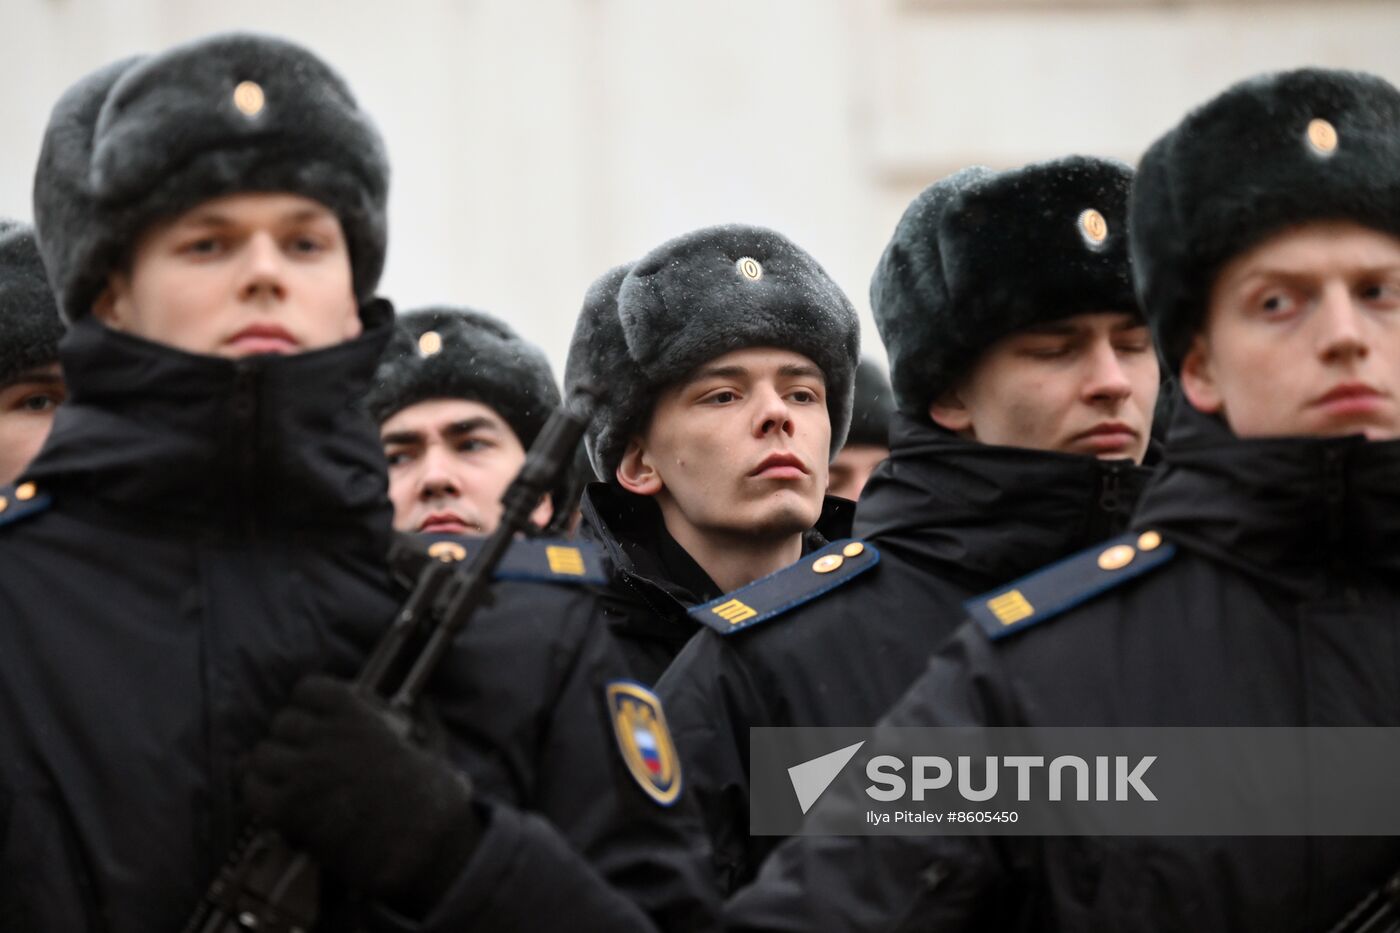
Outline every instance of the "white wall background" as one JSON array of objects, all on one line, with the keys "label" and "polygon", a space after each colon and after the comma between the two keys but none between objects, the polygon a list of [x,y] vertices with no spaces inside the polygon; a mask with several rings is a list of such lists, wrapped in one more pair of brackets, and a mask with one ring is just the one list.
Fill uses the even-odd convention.
[{"label": "white wall background", "polygon": [[742,221],[775,226],[810,251],[846,289],[866,320],[866,349],[882,357],[865,298],[870,272],[906,203],[926,183],[975,161],[1002,167],[1079,151],[1131,160],[1191,107],[1249,73],[1308,64],[1371,70],[1400,84],[1400,4],[1384,2],[1221,0],[397,0],[240,0],[0,0],[0,215],[29,219],[32,172],[50,106],[69,83],[107,61],[225,28],[282,33],[315,49],[343,72],[384,133],[393,165],[390,250],[382,291],[402,308],[441,302],[470,304],[499,314],[542,346],[560,371],[575,315],[588,283],[611,265],[635,258],[672,235],[709,223]]}]

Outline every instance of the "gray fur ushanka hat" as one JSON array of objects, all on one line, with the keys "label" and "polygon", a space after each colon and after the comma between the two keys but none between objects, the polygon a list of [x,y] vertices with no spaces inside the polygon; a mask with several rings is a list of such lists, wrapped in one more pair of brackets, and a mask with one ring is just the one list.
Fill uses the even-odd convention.
[{"label": "gray fur ushanka hat", "polygon": [[386,245],[387,160],[381,138],[339,75],[312,53],[283,39],[249,34],[222,34],[179,45],[157,55],[134,57],[99,69],[70,88],[53,107],[35,177],[34,208],[39,243],[62,314],[70,321],[85,315],[129,250],[153,221],[175,216],[212,198],[243,192],[283,192],[301,195],[325,205],[338,216],[349,246],[355,294],[362,303],[372,297],[382,270]]},{"label": "gray fur ushanka hat", "polygon": [[906,209],[872,276],[871,299],[875,320],[888,354],[896,405],[909,414],[926,417],[928,403],[955,382],[993,342],[1024,328],[1081,313],[1100,311],[1137,312],[1127,249],[1127,203],[1133,171],[1121,162],[1073,155],[1000,173],[981,167],[967,168],[928,187]]},{"label": "gray fur ushanka hat", "polygon": [[644,427],[659,389],[679,381],[703,363],[733,351],[753,347],[776,347],[807,355],[824,373],[832,432],[831,455],[840,450],[850,422],[854,376],[859,354],[859,323],[851,302],[812,257],[780,234],[762,227],[727,225],[699,229],[662,244],[634,264],[614,268],[594,282],[588,292],[574,332],[565,372],[565,392],[587,382],[606,392],[586,434],[590,457],[596,473],[611,482],[630,436]]},{"label": "gray fur ushanka hat", "polygon": [[456,307],[434,307],[399,313],[393,334],[364,402],[372,417],[380,424],[400,410],[429,399],[453,398],[479,402],[494,410],[510,426],[523,446],[528,448],[560,401],[560,394],[544,352],[520,338],[513,329],[495,317],[473,309]]},{"label": "gray fur ushanka hat", "polygon": [[1165,361],[1176,371],[1205,315],[1215,275],[1227,261],[1288,226],[1309,221],[1349,220],[1400,237],[1400,91],[1380,77],[1357,72],[1308,69],[1260,76],[1235,85],[1191,113],[1146,151],[1134,182],[1131,209],[1131,246],[1138,291]]},{"label": "gray fur ushanka hat", "polygon": [[0,218],[0,385],[17,375],[34,368],[56,362],[58,358],[57,344],[64,331],[37,247],[32,227]]}]

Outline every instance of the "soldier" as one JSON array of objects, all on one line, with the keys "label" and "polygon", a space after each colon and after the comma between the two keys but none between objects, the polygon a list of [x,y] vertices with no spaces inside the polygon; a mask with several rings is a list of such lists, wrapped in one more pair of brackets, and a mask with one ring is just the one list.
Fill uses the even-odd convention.
[{"label": "soldier", "polygon": [[770,578],[691,609],[711,627],[687,646],[658,685],[713,842],[719,885],[729,891],[749,880],[773,841],[747,835],[750,726],[867,724],[874,722],[916,677],[955,624],[962,599],[1123,529],[1137,489],[1159,380],[1156,356],[1132,294],[1124,224],[1131,170],[1117,163],[1077,157],[1001,173],[972,168],[930,186],[908,208],[874,274],[871,302],[890,358],[897,411],[891,431],[891,455],[863,492],[855,527],[864,540],[841,542]]},{"label": "soldier", "polygon": [[81,80],[55,104],[34,182],[38,244],[69,333],[60,355],[73,396],[0,518],[3,714],[6,722],[0,779],[12,813],[5,826],[0,912],[19,929],[179,929],[239,824],[236,758],[250,747],[299,673],[324,667],[346,669],[394,612],[385,566],[389,529],[380,454],[367,419],[354,408],[387,336],[391,310],[371,299],[384,256],[386,168],[380,139],[335,73],[302,49],[269,38],[223,36],[116,63]]},{"label": "soldier", "polygon": [[[588,625],[590,605],[574,604],[571,610],[496,612],[472,621],[434,693],[434,710],[473,737],[455,759],[481,793],[457,781],[444,763],[396,741],[344,686],[332,680],[304,683],[253,756],[247,789],[253,808],[361,888],[391,893],[387,906],[439,929],[458,921],[505,928],[624,928],[706,929],[716,915],[701,851],[690,846],[701,834],[660,702],[635,679],[623,680],[609,653],[614,641]],[[727,479],[726,502],[749,508],[751,525],[798,549],[821,504],[825,463],[849,416],[851,375],[856,361],[856,322],[849,304],[811,260],[776,234],[747,228],[719,228],[670,243],[636,266],[636,298],[621,304],[650,326],[634,332],[640,351],[583,326],[577,339],[604,354],[594,370],[569,377],[607,390],[607,401],[589,436],[595,458],[633,479],[685,442],[683,462],[704,449],[708,436],[670,412],[650,420],[670,432],[657,440],[637,422],[648,413],[624,405],[670,404],[721,428],[746,455],[745,471],[709,464],[712,476]],[[684,307],[710,316],[670,312],[671,322],[690,323],[661,344],[669,308],[645,296],[682,286],[677,267],[689,278],[711,276],[712,284]],[[791,454],[803,468],[746,484],[747,470],[767,468],[773,451]],[[406,823],[400,798],[424,801],[416,833],[392,834]],[[664,468],[674,488],[696,497],[698,475]],[[740,349],[715,357],[705,343],[721,327]],[[659,376],[634,374],[607,354],[636,354]],[[792,334],[798,328],[840,336],[832,349]],[[406,777],[389,792],[366,758]],[[590,318],[600,328],[621,326],[614,302],[603,303],[608,313]],[[522,814],[521,809],[548,817],[559,833]],[[718,414],[695,413],[700,398]],[[817,360],[782,348],[799,345]],[[587,858],[569,858],[566,842]],[[631,656],[624,673],[638,676]]]},{"label": "soldier", "polygon": [[33,228],[0,218],[0,486],[13,483],[36,454],[48,434],[57,407],[64,401],[66,395],[56,346],[63,330],[33,235]]},{"label": "soldier", "polygon": [[889,454],[889,427],[893,408],[892,391],[888,379],[877,363],[869,359],[863,359],[857,369],[852,424],[845,444],[830,466],[828,494],[853,501],[857,500],[871,473]]},{"label": "soldier", "polygon": [[545,876],[576,908],[575,922],[617,928],[648,922],[640,910],[597,879],[625,876],[650,885],[638,901],[661,916],[707,915],[694,899],[672,898],[670,864],[652,858],[645,876],[599,845],[589,866],[546,821],[512,804],[557,814],[582,848],[589,835],[587,802],[641,839],[684,799],[673,756],[660,756],[662,782],[624,754],[643,740],[667,741],[658,708],[616,686],[624,672],[583,589],[597,558],[581,549],[522,552],[515,574],[572,585],[497,584],[493,611],[456,641],[433,687],[448,760],[408,744],[347,684],[403,600],[387,568],[392,522],[380,443],[360,403],[390,335],[393,309],[372,297],[384,259],[387,170],[381,139],[339,76],[305,49],[268,36],[215,36],[105,67],[77,83],[54,106],[34,186],[39,246],[70,332],[61,356],[74,395],[20,486],[4,488],[0,528],[0,676],[1,926],[19,929],[179,930],[252,814],[269,822],[321,863],[328,879],[323,925],[350,928],[368,911],[453,928],[467,916],[504,927],[525,904],[494,899],[504,883]]},{"label": "soldier", "polygon": [[[478,535],[490,534],[500,520],[502,495],[525,461],[525,453],[561,399],[547,360],[538,348],[520,339],[507,324],[477,310],[443,307],[400,313],[395,333],[365,401],[379,429],[389,470],[389,494],[395,509],[394,526],[401,531]],[[533,517],[541,528],[550,522],[551,506],[546,500]]]},{"label": "soldier", "polygon": [[[1394,630],[1400,603],[1400,181],[1400,92],[1377,76],[1310,69],[1262,76],[1240,83],[1188,115],[1145,153],[1134,187],[1132,252],[1141,296],[1163,353],[1182,387],[1162,471],[1145,492],[1131,534],[979,598],[972,614],[886,721],[894,725],[1371,726],[1396,724]],[[997,840],[951,837],[793,839],[772,859],[758,882],[732,905],[738,929],[903,929],[1324,930],[1396,870],[1400,849],[1394,837],[1104,837]],[[1013,587],[1034,610],[1008,625],[990,607]]]},{"label": "soldier", "polygon": [[855,310],[840,289],[811,257],[782,235],[762,228],[735,225],[700,229],[661,245],[635,264],[610,270],[591,287],[575,331],[566,371],[566,387],[588,382],[607,391],[587,438],[593,467],[606,481],[584,491],[582,535],[605,546],[615,568],[609,591],[613,629],[632,659],[634,677],[651,684],[699,627],[687,610],[791,563],[807,552],[849,532],[850,504],[825,498],[828,460],[840,449],[850,420],[859,331]]}]

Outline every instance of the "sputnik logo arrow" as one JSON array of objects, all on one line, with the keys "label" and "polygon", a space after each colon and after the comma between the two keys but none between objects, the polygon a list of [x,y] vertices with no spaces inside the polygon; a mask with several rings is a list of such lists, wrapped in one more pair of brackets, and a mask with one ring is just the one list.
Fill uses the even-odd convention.
[{"label": "sputnik logo arrow", "polygon": [[864,744],[864,740],[791,767],[788,772],[804,816]]}]

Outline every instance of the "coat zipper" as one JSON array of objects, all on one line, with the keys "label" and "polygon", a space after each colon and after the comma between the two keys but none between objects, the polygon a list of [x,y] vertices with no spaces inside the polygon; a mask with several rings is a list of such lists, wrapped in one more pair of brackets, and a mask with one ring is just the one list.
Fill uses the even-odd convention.
[{"label": "coat zipper", "polygon": [[238,476],[240,512],[244,531],[250,536],[255,535],[257,528],[257,492],[254,474],[257,460],[257,446],[254,429],[258,406],[257,389],[258,364],[248,359],[241,359],[235,362],[235,377],[230,409],[234,425],[236,468]]},{"label": "coat zipper", "polygon": [[1343,451],[1335,448],[1328,448],[1323,451],[1323,496],[1325,507],[1327,562],[1330,571],[1327,575],[1329,593],[1334,595],[1346,569],[1342,558],[1344,538],[1344,502],[1346,494]]},{"label": "coat zipper", "polygon": [[1123,466],[1117,463],[1099,463],[1099,491],[1097,505],[1096,527],[1092,528],[1092,538],[1096,540],[1109,537],[1118,532],[1124,504],[1123,495]]}]

